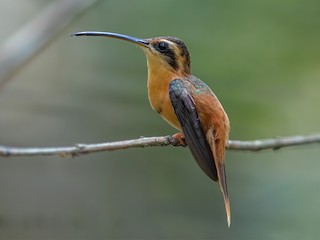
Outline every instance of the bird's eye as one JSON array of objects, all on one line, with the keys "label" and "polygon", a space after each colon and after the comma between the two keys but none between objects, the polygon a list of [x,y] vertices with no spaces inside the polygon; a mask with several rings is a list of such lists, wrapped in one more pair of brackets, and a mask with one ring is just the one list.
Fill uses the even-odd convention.
[{"label": "bird's eye", "polygon": [[166,42],[159,42],[157,45],[157,49],[161,52],[165,52],[168,48],[168,43]]}]

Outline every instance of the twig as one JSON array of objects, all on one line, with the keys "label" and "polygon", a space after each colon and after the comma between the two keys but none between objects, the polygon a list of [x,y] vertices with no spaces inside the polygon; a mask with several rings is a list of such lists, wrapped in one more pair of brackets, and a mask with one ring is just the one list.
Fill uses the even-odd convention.
[{"label": "twig", "polygon": [[16,71],[20,69],[23,65],[50,42],[56,34],[66,26],[77,15],[97,1],[98,0],[59,0],[52,3],[47,7],[38,15],[26,24],[6,41],[0,48],[0,88],[5,84]]},{"label": "twig", "polygon": [[234,150],[238,150],[257,151],[269,149],[277,150],[284,147],[294,146],[299,145],[303,145],[315,143],[320,143],[320,134],[312,134],[314,135],[296,136],[282,137],[258,140],[244,141],[234,140],[230,140],[229,143],[228,149]]},{"label": "twig", "polygon": [[[77,144],[73,146],[59,147],[16,147],[0,146],[0,157],[21,156],[40,156],[57,155],[62,157],[71,156],[75,156],[97,152],[118,150],[130,148],[158,146],[177,146],[178,142],[170,136],[162,136],[158,137],[142,137],[138,139],[103,143],[91,144]],[[230,140],[228,144],[227,148],[231,150],[238,150],[257,151],[269,149],[276,150],[285,147],[315,143],[320,143],[320,134],[313,134],[315,135],[299,136],[293,136],[280,138],[246,141]]]}]

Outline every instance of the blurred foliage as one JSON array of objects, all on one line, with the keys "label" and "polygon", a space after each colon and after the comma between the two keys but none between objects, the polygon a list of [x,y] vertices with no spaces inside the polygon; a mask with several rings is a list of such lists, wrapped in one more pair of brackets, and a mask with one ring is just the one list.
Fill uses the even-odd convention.
[{"label": "blurred foliage", "polygon": [[[147,99],[146,82],[147,74],[146,61],[141,50],[127,43],[110,39],[94,38],[69,38],[70,33],[82,30],[112,31],[142,37],[173,35],[183,39],[191,52],[193,73],[208,83],[219,97],[228,113],[232,124],[231,139],[257,139],[267,137],[303,134],[319,131],[320,73],[320,2],[315,0],[207,1],[178,0],[174,1],[111,1],[100,2],[79,17],[47,48],[16,74],[0,93],[0,144],[20,146],[56,146],[82,142],[89,143],[170,134],[176,132],[151,110]],[[163,148],[134,149],[96,154],[70,159],[49,157],[0,159],[0,238],[5,239],[286,239],[298,238],[315,239],[320,235],[318,205],[320,194],[316,190],[320,182],[320,151],[317,145],[257,153],[229,151],[227,155],[227,171],[232,207],[232,226],[227,228],[222,198],[218,185],[212,182],[199,170],[187,149],[167,147]],[[47,2],[38,0],[18,1],[1,1],[1,43],[27,21],[40,12]]]}]

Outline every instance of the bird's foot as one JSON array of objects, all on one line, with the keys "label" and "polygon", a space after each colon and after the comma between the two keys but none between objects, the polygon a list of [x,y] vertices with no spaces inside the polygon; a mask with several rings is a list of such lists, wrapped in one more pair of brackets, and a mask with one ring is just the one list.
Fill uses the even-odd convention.
[{"label": "bird's foot", "polygon": [[171,140],[170,141],[173,146],[181,146],[186,147],[187,145],[186,141],[185,140],[185,135],[184,137],[183,133],[179,133],[181,132],[177,133],[171,136]]}]

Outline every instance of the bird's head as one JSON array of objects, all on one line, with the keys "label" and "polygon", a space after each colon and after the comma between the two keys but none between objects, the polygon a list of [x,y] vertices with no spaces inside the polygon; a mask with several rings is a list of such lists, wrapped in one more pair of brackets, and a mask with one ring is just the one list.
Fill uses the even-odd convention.
[{"label": "bird's head", "polygon": [[130,36],[116,33],[104,32],[95,32],[90,31],[86,32],[81,32],[73,33],[72,36],[100,36],[119,39],[128,41],[133,43],[139,46],[143,49],[148,61],[148,68],[161,68],[171,72],[179,76],[186,76],[190,75],[190,56],[187,48],[185,44],[179,39],[175,37],[159,37],[144,39],[137,38]]}]

